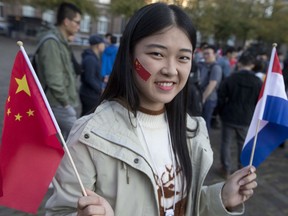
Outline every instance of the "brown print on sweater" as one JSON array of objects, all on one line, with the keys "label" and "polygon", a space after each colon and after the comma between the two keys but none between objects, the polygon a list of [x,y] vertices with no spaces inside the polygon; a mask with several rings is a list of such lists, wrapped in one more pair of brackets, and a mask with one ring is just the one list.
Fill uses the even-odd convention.
[{"label": "brown print on sweater", "polygon": [[[157,191],[158,195],[158,199],[160,207],[160,216],[164,216],[165,214],[163,205],[166,204],[166,209],[172,209],[173,207],[174,198],[175,190],[174,180],[175,178],[173,168],[172,164],[171,166],[167,165],[165,166],[166,170],[161,175],[160,182],[158,177],[155,173],[154,175],[155,181],[158,187]],[[182,188],[177,188],[176,195],[176,201],[174,215],[177,216],[183,216],[185,213],[187,198],[182,196],[184,195],[181,192]],[[182,171],[180,167],[177,167],[176,171],[177,181],[180,181]],[[162,193],[161,184],[162,182],[164,192],[164,196]],[[165,199],[164,197],[165,194]]]}]

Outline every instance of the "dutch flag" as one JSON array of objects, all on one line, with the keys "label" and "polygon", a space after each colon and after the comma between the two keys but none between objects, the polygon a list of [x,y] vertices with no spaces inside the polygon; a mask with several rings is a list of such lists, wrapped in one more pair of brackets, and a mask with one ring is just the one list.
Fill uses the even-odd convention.
[{"label": "dutch flag", "polygon": [[[256,167],[268,157],[274,149],[278,147],[282,142],[288,138],[288,104],[281,67],[280,65],[275,46],[274,46],[272,50],[268,71],[259,96],[258,102],[255,109],[243,147],[241,155],[241,161],[243,166],[246,166],[250,164],[250,158],[252,164]],[[255,151],[253,152],[254,139],[256,139],[255,146]]]}]

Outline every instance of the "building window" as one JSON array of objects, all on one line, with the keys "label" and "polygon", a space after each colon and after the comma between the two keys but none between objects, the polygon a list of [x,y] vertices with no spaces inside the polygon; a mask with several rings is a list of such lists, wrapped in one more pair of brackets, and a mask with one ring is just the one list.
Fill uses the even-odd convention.
[{"label": "building window", "polygon": [[52,10],[47,10],[42,14],[42,18],[44,22],[45,21],[49,23],[54,23],[54,11]]},{"label": "building window", "polygon": [[89,15],[85,14],[82,18],[81,20],[80,31],[85,33],[89,33],[90,32],[90,28],[91,18]]},{"label": "building window", "polygon": [[35,15],[35,8],[31,6],[25,5],[23,6],[22,7],[22,15],[28,17],[34,17]]},{"label": "building window", "polygon": [[4,18],[4,5],[1,1],[0,3],[0,20],[3,20]]},{"label": "building window", "polygon": [[97,32],[100,34],[106,34],[108,29],[108,19],[104,16],[100,16],[98,19],[97,28]]},{"label": "building window", "polygon": [[110,4],[111,2],[111,0],[99,0],[99,3],[104,4]]}]

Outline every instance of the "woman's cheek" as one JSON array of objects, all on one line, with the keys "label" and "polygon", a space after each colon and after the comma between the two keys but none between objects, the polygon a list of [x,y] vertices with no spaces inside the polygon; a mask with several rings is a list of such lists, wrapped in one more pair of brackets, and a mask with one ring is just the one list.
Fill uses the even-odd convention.
[{"label": "woman's cheek", "polygon": [[146,81],[150,78],[151,74],[151,73],[148,72],[139,61],[137,58],[136,58],[134,62],[134,67],[136,71],[136,72],[142,80]]}]

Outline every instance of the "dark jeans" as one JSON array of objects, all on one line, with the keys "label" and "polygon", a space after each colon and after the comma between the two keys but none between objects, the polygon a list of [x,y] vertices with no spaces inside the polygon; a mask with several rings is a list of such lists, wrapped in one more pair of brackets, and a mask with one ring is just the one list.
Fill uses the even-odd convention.
[{"label": "dark jeans", "polygon": [[204,103],[202,117],[205,119],[208,132],[210,132],[211,124],[212,115],[215,108],[217,104],[217,101],[208,100]]},{"label": "dark jeans", "polygon": [[237,155],[238,153],[237,163],[238,161],[238,169],[241,168],[240,156],[241,154],[242,149],[248,130],[249,126],[235,126],[227,124],[224,123],[226,122],[222,122],[222,138],[220,155],[221,163],[223,167],[228,173],[232,171],[231,156],[231,145],[234,140],[234,136],[236,135],[237,150],[238,150]]}]

